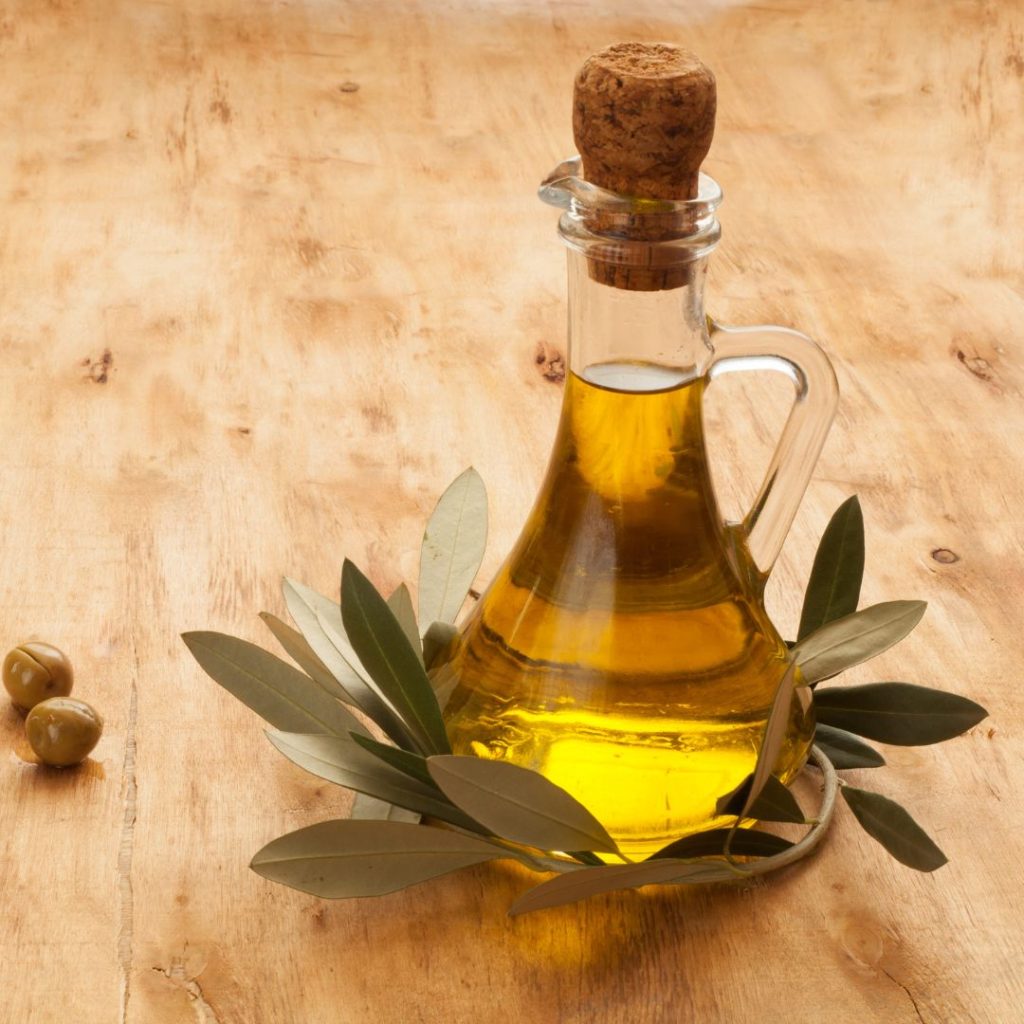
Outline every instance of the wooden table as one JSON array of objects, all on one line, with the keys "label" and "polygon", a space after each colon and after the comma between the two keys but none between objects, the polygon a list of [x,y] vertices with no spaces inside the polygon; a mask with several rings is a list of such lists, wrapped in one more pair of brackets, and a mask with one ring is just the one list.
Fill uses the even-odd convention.
[{"label": "wooden table", "polygon": [[[0,367],[3,647],[37,636],[67,649],[78,668],[77,693],[100,707],[108,727],[93,760],[74,772],[32,766],[13,710],[0,713],[0,1018],[5,1022],[343,1024],[354,1022],[847,1022],[1001,1024],[1023,1020],[1021,574],[1024,101],[1024,10],[1018,2],[657,2],[612,3],[171,0],[13,0],[0,9]],[[844,808],[821,854],[781,877],[731,891],[645,890],[510,921],[503,910],[527,882],[523,873],[490,865],[382,899],[328,904],[267,883],[247,869],[248,857],[272,836],[345,811],[348,795],[302,773],[271,751],[257,719],[201,675],[177,634],[212,627],[270,643],[255,612],[283,609],[277,581],[284,572],[333,592],[342,555],[354,557],[383,588],[415,576],[419,532],[438,492],[468,463],[479,467],[492,493],[492,542],[482,580],[511,544],[541,475],[559,404],[565,287],[553,213],[533,198],[538,179],[571,150],[572,73],[587,52],[620,38],[674,39],[697,49],[718,73],[721,117],[707,169],[725,186],[724,241],[712,265],[712,308],[723,320],[796,324],[823,341],[838,366],[843,406],[770,592],[777,622],[791,629],[818,534],[838,501],[857,491],[867,509],[869,561],[865,600],[926,597],[931,611],[910,641],[854,678],[902,678],[965,692],[990,707],[991,720],[944,747],[886,750],[891,767],[863,781],[908,805],[952,859],[934,876],[903,869],[859,831]],[[717,412],[719,458],[741,496],[765,457],[765,409],[732,403]]]}]

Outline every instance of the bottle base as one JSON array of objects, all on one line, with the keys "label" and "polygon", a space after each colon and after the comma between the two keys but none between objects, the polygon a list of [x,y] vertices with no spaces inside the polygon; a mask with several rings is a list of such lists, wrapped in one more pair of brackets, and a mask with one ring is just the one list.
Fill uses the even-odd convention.
[{"label": "bottle base", "polygon": [[[574,796],[599,820],[629,859],[644,859],[685,835],[731,825],[733,817],[716,814],[717,800],[737,787],[753,771],[765,721],[716,722],[675,720],[658,722],[657,732],[627,727],[638,723],[616,722],[621,728],[612,732],[607,721],[565,721],[565,714],[547,715],[513,713],[507,708],[497,717],[471,715],[472,729],[461,730],[458,720],[448,722],[455,752],[508,761],[535,770]],[[810,745],[810,724],[801,712],[800,702],[794,702],[794,720],[777,769],[785,782],[792,778],[804,763]]]}]

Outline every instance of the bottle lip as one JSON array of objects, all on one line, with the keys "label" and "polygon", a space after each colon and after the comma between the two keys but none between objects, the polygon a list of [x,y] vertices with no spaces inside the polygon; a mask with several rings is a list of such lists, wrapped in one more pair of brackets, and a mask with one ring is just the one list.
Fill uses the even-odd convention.
[{"label": "bottle lip", "polygon": [[582,159],[577,155],[559,164],[540,185],[539,196],[543,202],[564,210],[559,222],[559,234],[568,248],[584,254],[590,261],[630,268],[627,281],[611,269],[600,272],[615,279],[616,286],[638,290],[673,287],[691,280],[687,272],[672,268],[702,259],[715,248],[720,238],[720,225],[714,213],[722,200],[722,190],[715,180],[703,173],[699,174],[698,195],[693,199],[667,200],[630,197],[608,191],[582,179]]},{"label": "bottle lip", "polygon": [[678,215],[681,222],[690,224],[698,228],[709,218],[713,219],[715,211],[722,202],[723,192],[718,183],[704,172],[699,172],[697,197],[691,199],[671,200],[632,197],[609,191],[587,181],[582,176],[582,159],[578,154],[561,162],[542,181],[538,190],[539,198],[545,203],[580,216],[597,213],[643,217],[647,215]]}]

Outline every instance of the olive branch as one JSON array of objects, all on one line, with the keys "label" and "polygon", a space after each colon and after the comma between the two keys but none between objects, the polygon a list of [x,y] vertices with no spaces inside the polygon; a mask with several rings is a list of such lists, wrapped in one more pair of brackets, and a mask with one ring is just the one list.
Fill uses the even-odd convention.
[{"label": "olive branch", "polygon": [[[730,826],[683,836],[640,862],[626,858],[601,823],[571,795],[538,773],[510,763],[452,754],[441,712],[457,680],[449,665],[456,619],[482,562],[487,535],[487,495],[479,474],[469,468],[444,492],[427,524],[421,551],[417,616],[405,584],[385,599],[352,561],[343,562],[340,602],[286,578],[283,597],[297,629],[268,613],[260,615],[294,665],[244,640],[213,632],[186,632],[184,642],[207,674],[266,721],[270,742],[301,769],[357,793],[351,818],[321,822],[280,837],[255,854],[251,866],[259,875],[319,897],[338,898],[383,895],[478,863],[506,859],[554,876],[527,891],[510,908],[511,915],[568,903],[600,893],[649,885],[693,885],[744,879],[792,864],[816,848],[831,821],[838,791],[864,830],[904,865],[931,872],[946,863],[945,855],[905,809],[882,794],[850,786],[836,772],[883,766],[885,758],[865,740],[907,746],[936,743],[960,735],[987,717],[984,707],[953,693],[900,681],[844,687],[824,684],[903,640],[924,616],[924,601],[889,601],[858,610],[864,566],[864,525],[858,498],[848,498],[833,515],[817,550],[786,672],[775,693],[752,774],[717,802],[717,812],[732,818]],[[797,687],[811,689],[817,724],[810,761],[820,773],[822,794],[815,816],[807,817],[792,791],[773,773]],[[803,824],[808,830],[797,843],[762,829],[740,828],[751,820]]]}]

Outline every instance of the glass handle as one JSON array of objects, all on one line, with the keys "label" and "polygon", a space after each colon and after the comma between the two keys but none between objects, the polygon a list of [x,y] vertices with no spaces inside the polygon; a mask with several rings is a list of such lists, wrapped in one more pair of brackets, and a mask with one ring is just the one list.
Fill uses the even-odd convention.
[{"label": "glass handle", "polygon": [[749,550],[759,570],[767,576],[778,557],[823,446],[837,407],[838,385],[832,365],[823,351],[812,339],[794,330],[775,326],[727,327],[708,319],[714,355],[709,371],[710,380],[727,373],[752,370],[780,372],[792,380],[796,390],[795,400],[755,502],[743,522]]}]

